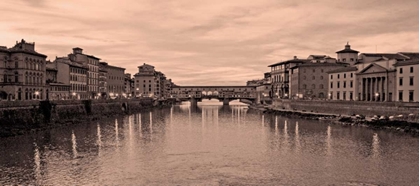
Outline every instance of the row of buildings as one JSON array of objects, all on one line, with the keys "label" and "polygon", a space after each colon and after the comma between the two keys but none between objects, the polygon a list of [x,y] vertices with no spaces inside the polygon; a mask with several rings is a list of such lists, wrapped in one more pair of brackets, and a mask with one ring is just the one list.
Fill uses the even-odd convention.
[{"label": "row of buildings", "polygon": [[139,72],[132,77],[130,73],[125,73],[125,68],[111,65],[95,56],[83,53],[83,49],[76,47],[71,53],[64,57],[57,57],[52,61],[47,61],[47,56],[41,53],[35,52],[35,43],[27,42],[23,39],[10,48],[0,46],[0,100],[46,100],[91,99],[109,99],[137,97],[144,96],[157,98],[161,98],[169,95],[170,88],[173,84],[171,79],[167,79],[163,73],[155,70],[153,66],[145,64],[139,67]]},{"label": "row of buildings", "polygon": [[336,52],[338,58],[333,58],[326,55],[310,55],[304,59],[295,58],[270,65],[271,71],[264,74],[264,79],[248,81],[246,85],[257,86],[258,96],[259,101],[267,101],[273,98],[294,99],[322,99],[356,101],[386,101],[419,102],[418,73],[419,53],[409,52],[385,53],[359,53],[359,51],[351,49],[351,46],[347,43],[344,49]]}]

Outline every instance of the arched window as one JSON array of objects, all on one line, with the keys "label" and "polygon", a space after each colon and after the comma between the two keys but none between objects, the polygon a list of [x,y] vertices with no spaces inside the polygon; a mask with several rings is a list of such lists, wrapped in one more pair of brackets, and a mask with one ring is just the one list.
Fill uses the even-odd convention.
[{"label": "arched window", "polygon": [[321,85],[320,83],[319,88],[322,89],[324,88],[322,83]]},{"label": "arched window", "polygon": [[15,61],[15,68],[19,68],[18,61]]},{"label": "arched window", "polygon": [[303,84],[303,89],[306,89],[307,88],[306,84]]},{"label": "arched window", "polygon": [[15,83],[19,82],[18,73],[16,70],[15,75],[15,81],[13,82],[17,82]]}]

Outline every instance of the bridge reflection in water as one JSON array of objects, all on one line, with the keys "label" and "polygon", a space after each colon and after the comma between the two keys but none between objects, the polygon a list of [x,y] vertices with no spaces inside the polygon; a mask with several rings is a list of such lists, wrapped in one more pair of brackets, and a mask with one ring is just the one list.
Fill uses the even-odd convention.
[{"label": "bridge reflection in water", "polygon": [[163,109],[147,111],[123,117],[110,118],[92,123],[85,123],[45,131],[32,135],[26,135],[2,139],[0,145],[0,185],[20,184],[25,185],[164,185],[172,184],[185,185],[211,185],[219,183],[235,185],[244,184],[265,185],[269,184],[290,185],[348,185],[354,182],[358,184],[373,184],[408,185],[418,182],[418,139],[385,131],[378,131],[357,127],[344,127],[323,122],[284,118],[280,116],[265,114],[247,108],[243,105],[203,105],[193,106],[186,104]]}]

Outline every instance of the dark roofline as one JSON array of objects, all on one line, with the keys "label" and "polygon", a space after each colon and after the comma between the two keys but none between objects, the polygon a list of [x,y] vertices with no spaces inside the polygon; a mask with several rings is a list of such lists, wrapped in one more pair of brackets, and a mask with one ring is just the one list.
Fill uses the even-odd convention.
[{"label": "dark roofline", "polygon": [[322,66],[341,66],[350,65],[347,63],[305,63],[307,64],[303,64],[292,67],[289,69],[293,69],[301,67],[307,67]]},{"label": "dark roofline", "polygon": [[401,66],[414,65],[418,65],[419,63],[419,59],[412,59],[414,60],[400,61],[396,62],[398,63],[396,63],[392,65],[396,67]]},{"label": "dark roofline", "polygon": [[106,67],[109,67],[121,69],[125,70],[125,68],[115,66],[111,65],[107,65]]},{"label": "dark roofline", "polygon": [[176,86],[176,88],[254,88],[257,86]]},{"label": "dark roofline", "polygon": [[18,50],[9,50],[10,53],[24,53],[38,56],[46,58],[48,56],[34,51]]},{"label": "dark roofline", "polygon": [[268,66],[269,67],[275,66],[283,64],[294,63],[303,63],[310,62],[310,60],[306,59],[292,59],[290,60],[289,60],[281,62],[276,63]]},{"label": "dark roofline", "polygon": [[82,54],[85,55],[88,57],[94,58],[95,59],[99,60],[101,59],[92,55]]},{"label": "dark roofline", "polygon": [[346,67],[332,70],[327,72],[328,73],[335,73],[344,72],[357,71],[357,67],[351,66],[353,67]]},{"label": "dark roofline", "polygon": [[336,52],[337,53],[358,53],[360,52],[355,50],[349,49],[344,49]]}]

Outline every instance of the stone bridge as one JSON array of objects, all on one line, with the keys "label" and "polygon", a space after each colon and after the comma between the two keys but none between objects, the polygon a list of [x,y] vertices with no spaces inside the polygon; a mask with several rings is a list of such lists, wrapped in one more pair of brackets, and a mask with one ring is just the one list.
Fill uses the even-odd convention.
[{"label": "stone bridge", "polygon": [[248,102],[253,102],[257,99],[256,86],[177,86],[172,88],[171,97],[175,98],[179,101],[190,101],[192,105],[196,105],[197,103],[202,101],[202,99],[218,99],[219,101],[223,101],[223,105],[228,105],[230,101],[238,99],[243,100],[248,100]]}]

